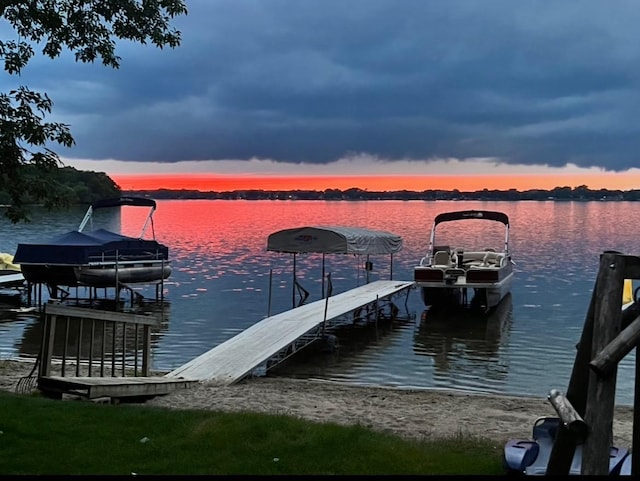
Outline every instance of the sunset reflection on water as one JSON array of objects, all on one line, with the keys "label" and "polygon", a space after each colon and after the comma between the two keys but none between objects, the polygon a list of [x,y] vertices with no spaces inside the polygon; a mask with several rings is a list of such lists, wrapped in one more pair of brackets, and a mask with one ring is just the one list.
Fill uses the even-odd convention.
[{"label": "sunset reflection on water", "polygon": [[[511,219],[510,246],[516,267],[510,309],[498,327],[478,325],[475,319],[462,319],[449,327],[446,320],[430,324],[416,290],[410,292],[405,308],[403,299],[397,303],[409,320],[376,329],[356,327],[340,330],[340,349],[333,353],[310,352],[279,367],[277,375],[321,378],[356,383],[411,387],[447,388],[545,397],[551,388],[566,389],[598,267],[599,254],[608,249],[636,255],[638,251],[637,233],[628,222],[640,214],[640,203],[605,202],[315,201],[258,201],[160,200],[152,224],[157,239],[169,246],[173,272],[164,287],[169,306],[166,326],[154,336],[153,366],[161,370],[174,369],[266,317],[271,296],[271,314],[292,308],[292,256],[266,251],[267,236],[276,230],[309,225],[349,225],[393,232],[403,237],[404,249],[393,258],[393,279],[411,279],[414,267],[426,252],[431,225],[436,214],[455,210],[482,209],[504,211]],[[463,233],[449,225],[440,232],[444,242],[456,247],[471,242],[482,248],[505,242],[502,224],[480,221],[465,223]],[[33,225],[16,227],[14,235],[1,234],[2,251],[14,250],[18,239],[42,236],[41,223],[46,223],[48,236],[76,227],[84,212],[58,216],[44,215]],[[364,283],[364,259],[348,255],[326,256],[326,272],[331,272],[335,293]],[[302,283],[312,294],[308,302],[322,298],[321,255],[298,255],[296,269]],[[123,208],[118,216],[108,219],[130,235],[138,235],[146,214],[145,210]],[[18,321],[0,323],[0,356],[9,357],[19,350]],[[633,354],[622,362],[618,373],[619,399],[629,405],[633,398]],[[391,265],[387,256],[374,256],[371,280],[389,278]]]}]

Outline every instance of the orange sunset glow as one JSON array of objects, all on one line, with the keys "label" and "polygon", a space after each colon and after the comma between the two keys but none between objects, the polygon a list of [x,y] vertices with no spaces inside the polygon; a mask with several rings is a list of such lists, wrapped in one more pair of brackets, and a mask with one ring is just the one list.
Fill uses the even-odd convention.
[{"label": "orange sunset glow", "polygon": [[577,187],[585,184],[589,189],[629,190],[640,189],[640,175],[627,173],[610,173],[608,174],[573,175],[515,175],[467,176],[451,175],[429,176],[278,176],[240,176],[201,174],[111,175],[112,179],[124,190],[155,190],[159,189],[213,191],[219,192],[239,190],[317,190],[358,188],[371,191],[384,191],[407,190],[413,191],[434,190],[447,190],[474,191],[486,189],[493,190],[504,190],[515,189],[521,191],[536,189],[548,190],[558,187]]}]

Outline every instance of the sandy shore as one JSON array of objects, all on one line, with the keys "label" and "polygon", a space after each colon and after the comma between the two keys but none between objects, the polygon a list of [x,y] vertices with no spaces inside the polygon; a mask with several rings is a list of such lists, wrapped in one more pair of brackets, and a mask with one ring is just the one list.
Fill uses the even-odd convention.
[{"label": "sandy shore", "polygon": [[[166,407],[173,409],[190,409],[232,411],[249,411],[289,415],[313,421],[330,422],[346,425],[359,424],[377,430],[412,438],[439,438],[460,435],[468,435],[487,438],[501,446],[510,438],[530,438],[533,423],[538,416],[556,416],[555,410],[544,397],[539,398],[470,394],[449,391],[429,390],[405,390],[401,389],[357,386],[321,381],[264,377],[251,379],[228,387],[209,386],[205,383],[147,401],[145,405]],[[15,391],[20,378],[29,375],[34,364],[14,361],[0,361],[0,389]],[[617,408],[614,420],[614,444],[630,448],[632,440],[632,427],[633,411],[631,407],[622,406]]]}]

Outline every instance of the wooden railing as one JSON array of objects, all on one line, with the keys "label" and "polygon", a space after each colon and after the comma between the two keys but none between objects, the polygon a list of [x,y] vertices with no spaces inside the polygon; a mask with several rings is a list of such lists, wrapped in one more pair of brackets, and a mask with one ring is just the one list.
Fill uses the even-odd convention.
[{"label": "wooden railing", "polygon": [[566,397],[556,390],[551,391],[549,399],[562,421],[554,442],[547,469],[546,475],[568,475],[577,444],[582,443],[582,475],[609,475],[609,456],[612,437],[618,363],[635,348],[636,353],[635,391],[631,462],[631,474],[637,476],[640,472],[640,355],[638,349],[640,338],[640,309],[637,298],[632,306],[622,311],[623,288],[625,279],[640,279],[640,257],[626,255],[606,250],[600,257],[599,270],[575,359]]},{"label": "wooden railing", "polygon": [[150,342],[151,328],[158,325],[159,321],[156,317],[117,312],[65,306],[54,303],[47,303],[44,309],[43,339],[39,377],[50,377],[54,370],[58,376],[112,377],[121,376],[149,376],[151,347]]}]

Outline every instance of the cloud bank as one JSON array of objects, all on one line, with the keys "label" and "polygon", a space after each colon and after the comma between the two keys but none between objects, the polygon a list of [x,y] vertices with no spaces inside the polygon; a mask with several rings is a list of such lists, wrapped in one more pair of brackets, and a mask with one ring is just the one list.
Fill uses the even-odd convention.
[{"label": "cloud bank", "polygon": [[[572,166],[619,172],[638,166],[639,135],[640,3],[629,1],[500,1],[346,0],[341,2],[310,0],[188,0],[189,14],[175,21],[183,36],[182,45],[174,50],[120,43],[118,53],[123,59],[121,68],[114,71],[100,65],[75,64],[68,54],[54,61],[41,56],[31,63],[20,78],[3,76],[0,88],[7,90],[19,83],[47,92],[54,101],[54,120],[70,124],[77,144],[67,152],[57,149],[64,158],[169,163],[210,161],[241,161],[246,170],[259,158],[276,170],[299,164],[348,167],[347,158],[369,159],[373,169],[380,160],[409,166],[428,165],[435,169],[444,162],[486,159],[492,166]],[[215,169],[215,162],[199,164]]]}]

